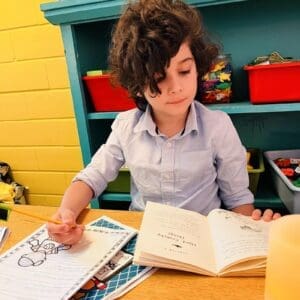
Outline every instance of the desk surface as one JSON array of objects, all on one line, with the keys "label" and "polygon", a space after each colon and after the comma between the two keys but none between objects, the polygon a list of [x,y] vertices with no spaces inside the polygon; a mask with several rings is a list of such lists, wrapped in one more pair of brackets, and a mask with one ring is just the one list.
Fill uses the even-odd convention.
[{"label": "desk surface", "polygon": [[[149,299],[154,300],[156,299],[171,300],[183,299],[200,300],[217,300],[221,299],[240,300],[240,299],[255,300],[263,299],[264,287],[264,278],[213,278],[185,272],[163,269],[162,268],[121,298],[125,300]],[[13,212],[12,211],[8,223],[4,223],[11,229],[11,234],[0,253],[2,253],[9,248],[24,238],[43,224],[41,221]],[[136,212],[105,210],[93,210],[86,209],[80,216],[80,222],[85,224],[103,215],[108,216],[125,224],[134,227],[138,229],[142,218],[142,213]],[[19,206],[26,211],[30,211],[34,213],[39,213],[50,217],[55,211],[56,207],[32,206]]]}]

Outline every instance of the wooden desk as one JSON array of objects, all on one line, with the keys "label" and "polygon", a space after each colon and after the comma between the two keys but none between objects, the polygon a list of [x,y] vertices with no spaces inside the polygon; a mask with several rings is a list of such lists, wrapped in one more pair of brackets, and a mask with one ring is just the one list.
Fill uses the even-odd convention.
[{"label": "wooden desk", "polygon": [[[256,300],[263,299],[264,287],[264,278],[213,278],[180,271],[161,269],[125,295],[122,299],[127,300],[149,299],[153,300],[157,299],[168,300],[186,299],[191,300],[215,300],[225,299],[236,300]],[[41,221],[12,212],[8,221],[8,225],[12,233],[3,248],[1,253],[21,240],[43,224]],[[80,215],[80,221],[85,224],[103,215],[108,216],[125,224],[134,227],[138,229],[142,218],[142,213],[136,212],[105,210],[91,210],[87,209]],[[26,211],[30,211],[50,216],[55,212],[56,208],[52,207],[36,206],[19,206]]]}]

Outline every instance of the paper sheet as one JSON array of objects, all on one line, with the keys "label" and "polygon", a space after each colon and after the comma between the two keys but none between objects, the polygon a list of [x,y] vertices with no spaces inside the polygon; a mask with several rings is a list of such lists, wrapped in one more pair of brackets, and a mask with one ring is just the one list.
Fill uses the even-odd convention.
[{"label": "paper sheet", "polygon": [[70,297],[89,279],[115,255],[132,236],[132,232],[124,230],[117,230],[106,228],[86,227],[83,238],[80,242],[72,246],[59,244],[51,240],[48,236],[46,227],[42,226],[41,228],[11,249],[5,253],[0,258],[0,300],[24,300],[41,299],[45,300],[66,299]]},{"label": "paper sheet", "polygon": [[[151,275],[156,269],[150,267],[146,267],[134,265],[132,263],[128,264],[128,258],[132,256],[135,250],[136,241],[136,237],[134,237],[125,245],[119,253],[123,252],[127,258],[119,260],[117,254],[104,268],[107,266],[112,267],[111,262],[113,262],[113,268],[112,272],[106,273],[104,281],[103,280],[102,275],[98,276],[100,271],[90,280],[87,283],[74,297],[76,299],[91,299],[95,300],[97,299],[108,300],[115,299],[126,293]],[[101,218],[90,223],[89,225],[98,226],[116,229],[130,230],[136,232],[136,230],[121,223],[106,216],[102,216]],[[116,265],[116,257],[118,262]]]}]

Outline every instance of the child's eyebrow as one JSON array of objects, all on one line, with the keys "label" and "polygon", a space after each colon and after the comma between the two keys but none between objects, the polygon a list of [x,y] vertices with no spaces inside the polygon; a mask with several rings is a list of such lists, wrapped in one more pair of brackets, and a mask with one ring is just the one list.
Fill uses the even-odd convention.
[{"label": "child's eyebrow", "polygon": [[178,64],[182,64],[188,61],[192,61],[195,59],[192,57],[188,57],[186,58],[181,61],[180,60]]}]

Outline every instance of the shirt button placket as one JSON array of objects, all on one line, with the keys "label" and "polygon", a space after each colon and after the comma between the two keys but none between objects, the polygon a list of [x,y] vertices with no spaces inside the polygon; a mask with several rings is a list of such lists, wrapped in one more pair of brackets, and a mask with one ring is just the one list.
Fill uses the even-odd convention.
[{"label": "shirt button placket", "polygon": [[171,204],[172,197],[173,199],[174,197],[174,155],[175,151],[174,146],[174,141],[166,141],[162,149],[162,162],[161,175],[162,199],[163,203],[167,204]]}]

